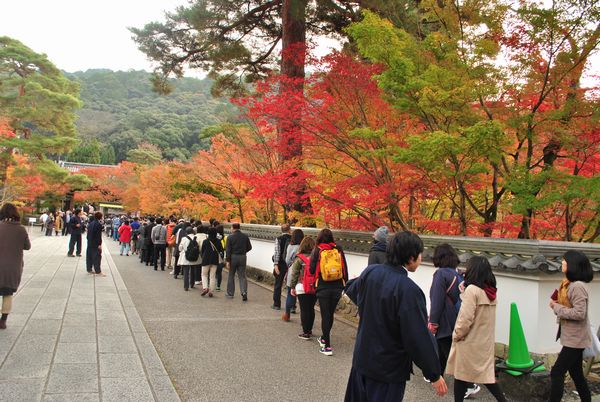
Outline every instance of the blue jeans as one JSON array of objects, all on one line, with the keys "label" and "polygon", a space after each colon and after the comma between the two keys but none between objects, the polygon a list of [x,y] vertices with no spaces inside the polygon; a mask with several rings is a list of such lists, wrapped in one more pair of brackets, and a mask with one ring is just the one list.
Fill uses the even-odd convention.
[{"label": "blue jeans", "polygon": [[285,305],[285,313],[289,315],[293,307],[295,310],[296,302],[296,297],[291,295],[291,287],[287,287],[287,295]]},{"label": "blue jeans", "polygon": [[130,248],[130,246],[128,242],[121,242],[120,249],[120,253],[121,255],[125,253],[124,252],[127,254],[129,254]]}]

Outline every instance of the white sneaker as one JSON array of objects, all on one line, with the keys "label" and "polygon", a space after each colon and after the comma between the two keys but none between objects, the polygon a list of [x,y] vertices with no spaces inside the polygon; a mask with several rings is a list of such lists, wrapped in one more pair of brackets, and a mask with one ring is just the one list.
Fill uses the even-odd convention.
[{"label": "white sneaker", "polygon": [[425,377],[423,377],[423,379],[426,383],[430,383],[432,382]]},{"label": "white sneaker", "polygon": [[195,281],[195,285],[199,285],[203,282],[200,281]]},{"label": "white sneaker", "polygon": [[477,394],[481,389],[479,385],[477,384],[473,384],[475,385],[471,388],[468,388],[466,392],[465,393],[465,397],[463,398],[467,399],[471,396]]},{"label": "white sneaker", "polygon": [[172,270],[168,273],[171,275],[175,274],[174,273],[174,270]]}]

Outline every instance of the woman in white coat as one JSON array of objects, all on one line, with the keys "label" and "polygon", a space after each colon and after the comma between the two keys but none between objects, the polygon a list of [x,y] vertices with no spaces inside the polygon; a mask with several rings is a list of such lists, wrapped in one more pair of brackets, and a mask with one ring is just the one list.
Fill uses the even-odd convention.
[{"label": "woman in white coat", "polygon": [[[189,287],[194,288],[194,274],[196,271],[196,267],[201,264],[200,255],[200,240],[194,232],[194,229],[190,226],[185,229],[185,235],[181,239],[179,245],[179,254],[178,265],[182,267],[183,273],[184,290],[188,291]],[[191,261],[186,258],[186,251],[192,241],[196,241],[198,248],[198,255],[197,259]]]}]

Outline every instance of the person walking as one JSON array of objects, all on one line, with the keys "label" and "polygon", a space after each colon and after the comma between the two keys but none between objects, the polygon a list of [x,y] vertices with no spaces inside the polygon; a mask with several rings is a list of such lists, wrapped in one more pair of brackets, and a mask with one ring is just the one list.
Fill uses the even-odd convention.
[{"label": "person walking", "polygon": [[[192,227],[190,226],[180,230],[180,240],[178,248],[179,252],[178,264],[181,268],[183,272],[183,280],[184,290],[188,291],[189,287],[194,288],[195,274],[196,270],[195,267],[201,264],[201,260],[200,247],[198,243],[198,239]],[[192,258],[188,249],[193,242],[195,242],[194,247],[197,247],[198,251],[196,258]]]},{"label": "person walking", "polygon": [[2,296],[2,301],[0,321],[0,329],[6,329],[8,316],[12,310],[13,295],[17,290],[21,281],[23,270],[23,250],[29,250],[31,246],[27,231],[20,223],[20,215],[15,205],[6,202],[0,209],[0,296]]},{"label": "person walking", "polygon": [[[459,285],[464,281],[457,269],[460,261],[457,253],[451,245],[445,243],[437,246],[434,250],[432,259],[434,267],[438,268],[434,273],[430,293],[430,311],[428,327],[431,333],[435,336],[438,347],[438,352],[442,376],[444,375],[452,343],[452,335],[461,303]],[[481,388],[476,384],[468,383],[465,399],[479,392]]]},{"label": "person walking", "polygon": [[49,215],[45,210],[40,217],[41,227],[41,231],[42,233],[45,232],[46,228],[46,222],[49,216]]},{"label": "person walking", "polygon": [[69,234],[69,229],[68,227],[71,215],[71,211],[69,210],[67,210],[63,215],[63,220],[62,235],[65,236],[68,234]]},{"label": "person walking", "polygon": [[131,251],[132,255],[137,254],[139,253],[138,240],[139,240],[140,232],[141,225],[139,221],[139,219],[136,215],[130,225],[132,232]]},{"label": "person walking", "polygon": [[174,233],[174,229],[176,225],[174,217],[170,217],[168,226],[166,225],[167,232],[166,239],[166,266],[168,270],[173,271],[174,264],[173,259],[174,261],[174,250],[176,243],[176,234]]},{"label": "person walking", "polygon": [[94,219],[88,224],[86,239],[87,237],[86,260],[86,267],[88,274],[94,274],[101,276],[105,276],[101,270],[102,240],[103,226],[101,221],[103,217],[103,213],[99,212],[94,213]]},{"label": "person walking", "polygon": [[216,275],[216,291],[219,292],[221,291],[222,275],[223,268],[225,267],[225,251],[228,237],[224,233],[224,229],[223,225],[216,223],[217,237],[221,243],[222,246],[221,261],[217,266]]},{"label": "person walking", "polygon": [[143,245],[142,260],[147,267],[153,261],[154,251],[154,246],[152,240],[152,231],[155,225],[155,221],[154,217],[149,217],[146,225],[144,229],[144,236],[143,234],[144,240]]},{"label": "person walking", "polygon": [[53,213],[49,213],[47,218],[46,221],[46,229],[45,236],[52,236],[52,232],[54,228],[55,224],[55,220],[54,215]]},{"label": "person walking", "polygon": [[315,317],[315,313],[314,308],[317,300],[315,294],[314,283],[310,286],[304,281],[305,275],[309,272],[310,262],[310,256],[316,244],[314,240],[309,237],[305,237],[300,244],[294,261],[291,265],[288,274],[291,279],[290,285],[292,295],[297,296],[300,306],[300,313],[302,333],[298,335],[300,339],[308,340],[312,337],[312,333]]},{"label": "person walking", "polygon": [[575,385],[578,394],[581,401],[586,402],[591,402],[591,393],[582,369],[582,357],[584,348],[592,346],[592,342],[588,312],[589,300],[589,290],[587,286],[593,279],[594,275],[590,261],[586,255],[578,251],[569,250],[563,256],[561,269],[565,276],[557,292],[557,298],[550,300],[550,307],[559,320],[559,326],[557,338],[563,346],[554,365],[551,370],[551,389],[550,402],[560,402],[563,396],[565,375],[568,371]]},{"label": "person walking", "polygon": [[291,277],[290,268],[296,257],[301,243],[304,238],[304,232],[300,229],[294,229],[291,234],[290,242],[287,248],[285,259],[286,268],[288,266],[285,282],[286,283],[287,295],[285,303],[285,311],[282,316],[282,321],[290,321],[290,314],[296,314],[296,305],[297,297],[292,294]]},{"label": "person walking", "polygon": [[232,223],[232,234],[228,238],[226,248],[226,264],[229,270],[228,282],[227,287],[227,292],[226,296],[233,299],[235,291],[235,278],[236,272],[238,276],[241,296],[243,301],[247,301],[247,283],[246,272],[247,254],[252,248],[252,247],[249,237],[245,234],[241,232],[239,223]]},{"label": "person walking", "polygon": [[151,233],[151,237],[154,248],[153,260],[155,272],[158,268],[158,261],[160,257],[160,261],[161,271],[165,271],[166,257],[166,238],[167,232],[166,228],[163,224],[162,218],[156,218],[156,226],[153,227]]},{"label": "person walking", "polygon": [[406,383],[410,378],[414,362],[422,371],[424,376],[429,379],[439,396],[445,395],[448,389],[441,372],[434,341],[427,329],[427,316],[425,295],[415,282],[408,277],[408,272],[415,272],[420,265],[424,248],[422,240],[412,232],[405,231],[396,233],[390,241],[386,253],[386,263],[370,265],[363,271],[359,277],[349,282],[345,291],[349,298],[358,306],[360,319],[354,350],[351,370],[346,390],[345,402],[380,401],[403,401]]},{"label": "person walking", "polygon": [[287,272],[288,267],[286,264],[285,260],[287,249],[291,239],[291,228],[289,224],[286,223],[281,225],[281,229],[282,235],[276,238],[275,241],[274,254],[272,258],[274,265],[273,276],[274,274],[275,280],[273,294],[273,304],[270,308],[277,310],[281,310],[281,294],[282,288]]},{"label": "person walking", "polygon": [[76,209],[72,215],[69,222],[69,230],[71,237],[69,242],[68,255],[69,257],[73,257],[73,252],[76,245],[76,254],[79,258],[81,255],[82,243],[81,228],[82,224],[79,216],[82,210]]},{"label": "person walking", "polygon": [[468,259],[465,276],[465,289],[461,297],[462,301],[452,336],[452,344],[447,364],[447,372],[455,377],[454,386],[454,402],[462,402],[465,398],[470,383],[480,383],[485,385],[497,401],[505,402],[506,399],[495,379],[495,327],[497,296],[496,280],[488,260],[481,256],[475,256]]},{"label": "person walking", "polygon": [[202,265],[202,282],[203,290],[201,296],[207,295],[212,298],[216,287],[216,272],[217,266],[221,261],[223,251],[221,241],[218,240],[216,227],[208,227],[207,238],[202,243],[201,249]]},{"label": "person walking", "polygon": [[118,230],[121,224],[121,220],[119,216],[117,214],[113,219],[113,240],[118,242],[119,236]]},{"label": "person walking", "polygon": [[381,226],[374,232],[373,236],[374,242],[369,253],[368,261],[368,265],[379,264],[383,264],[385,263],[387,243],[388,239],[389,232],[387,226]]},{"label": "person walking", "polygon": [[316,246],[311,254],[310,267],[310,273],[317,276],[316,287],[316,296],[319,302],[321,314],[322,335],[318,340],[320,347],[320,352],[325,355],[329,356],[333,355],[333,349],[331,345],[330,332],[334,322],[334,314],[343,289],[348,279],[347,264],[343,249],[335,243],[331,230],[325,228],[320,231],[316,240]]},{"label": "person walking", "polygon": [[60,211],[56,213],[55,220],[54,231],[55,229],[55,236],[59,236],[59,233],[62,233],[63,225],[63,212]]},{"label": "person walking", "polygon": [[129,256],[130,246],[132,235],[132,229],[129,220],[125,219],[121,225],[118,230],[119,234],[120,248],[120,255],[123,255],[125,252],[125,256]]},{"label": "person walking", "polygon": [[174,279],[178,279],[178,277],[182,272],[182,266],[178,263],[180,254],[179,247],[182,239],[187,233],[187,228],[191,227],[189,223],[181,219],[177,226],[175,227],[174,231],[176,239],[174,255],[175,261],[173,272]]}]

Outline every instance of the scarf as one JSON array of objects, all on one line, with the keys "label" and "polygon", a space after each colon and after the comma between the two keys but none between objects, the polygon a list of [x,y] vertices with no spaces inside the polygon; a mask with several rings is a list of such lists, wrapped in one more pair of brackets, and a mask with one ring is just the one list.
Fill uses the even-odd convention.
[{"label": "scarf", "polygon": [[568,297],[568,287],[570,283],[569,279],[564,278],[561,284],[558,291],[558,295],[557,302],[560,304],[569,308],[572,308],[573,306]]}]

